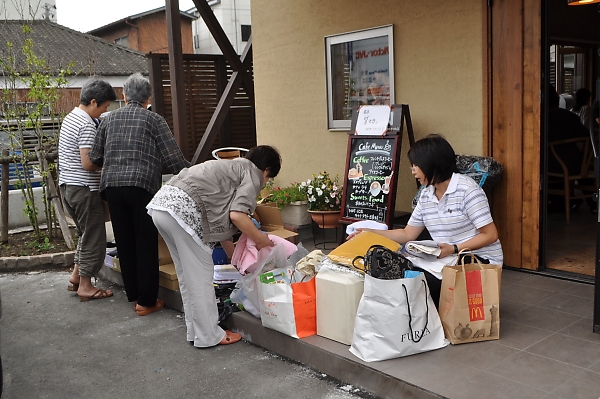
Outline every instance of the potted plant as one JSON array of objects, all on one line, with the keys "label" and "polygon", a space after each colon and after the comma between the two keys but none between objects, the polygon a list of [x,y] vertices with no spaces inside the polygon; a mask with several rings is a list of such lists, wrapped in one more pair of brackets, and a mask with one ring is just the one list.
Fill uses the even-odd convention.
[{"label": "potted plant", "polygon": [[339,176],[337,175],[333,178],[325,171],[318,174],[313,174],[312,178],[301,184],[306,187],[306,191],[308,198],[308,211],[311,215],[311,217],[321,228],[330,228],[338,226],[341,207],[343,190],[339,182]]},{"label": "potted plant", "polygon": [[274,187],[274,182],[270,180],[260,194],[259,203],[266,202],[270,202],[276,204],[280,211],[281,217],[284,224],[297,225],[301,225],[310,224],[311,219],[307,211],[307,198],[306,187],[299,183],[293,183],[286,187]]}]

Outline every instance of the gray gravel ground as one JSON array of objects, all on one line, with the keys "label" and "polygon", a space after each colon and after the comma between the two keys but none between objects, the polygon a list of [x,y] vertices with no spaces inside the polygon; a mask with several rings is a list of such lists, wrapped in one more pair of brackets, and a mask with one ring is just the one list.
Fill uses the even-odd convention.
[{"label": "gray gravel ground", "polygon": [[183,314],[168,308],[142,318],[136,315],[122,288],[99,280],[100,287],[113,289],[115,295],[109,299],[80,302],[77,296],[67,290],[68,272],[17,274],[0,275],[0,292],[2,296],[2,317],[0,321],[1,353],[4,369],[4,398],[73,398],[224,398],[228,399],[255,398],[323,398],[332,399],[373,398],[368,394],[303,366],[291,362],[244,341],[232,345],[198,350],[186,341]]}]

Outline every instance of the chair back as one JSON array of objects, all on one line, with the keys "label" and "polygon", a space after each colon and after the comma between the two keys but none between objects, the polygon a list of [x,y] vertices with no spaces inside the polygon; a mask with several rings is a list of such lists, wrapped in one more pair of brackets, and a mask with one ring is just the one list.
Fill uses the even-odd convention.
[{"label": "chair back", "polygon": [[213,157],[218,160],[221,159],[233,159],[238,158],[244,155],[248,152],[248,149],[236,147],[222,147],[224,148],[219,148],[212,151]]}]

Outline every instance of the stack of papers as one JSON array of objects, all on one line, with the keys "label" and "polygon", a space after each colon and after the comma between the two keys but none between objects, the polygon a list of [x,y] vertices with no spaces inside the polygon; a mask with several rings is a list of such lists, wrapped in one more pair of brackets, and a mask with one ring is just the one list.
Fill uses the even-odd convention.
[{"label": "stack of papers", "polygon": [[436,242],[429,240],[422,241],[410,241],[405,244],[404,249],[405,252],[411,255],[433,261],[436,261],[441,252],[441,250]]}]

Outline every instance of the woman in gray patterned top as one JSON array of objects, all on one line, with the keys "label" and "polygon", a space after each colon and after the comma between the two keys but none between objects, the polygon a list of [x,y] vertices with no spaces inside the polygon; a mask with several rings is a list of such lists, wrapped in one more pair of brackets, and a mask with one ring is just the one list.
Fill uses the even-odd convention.
[{"label": "woman in gray patterned top", "polygon": [[158,233],[145,208],[162,184],[162,165],[171,173],[177,173],[182,169],[191,165],[184,157],[163,117],[147,109],[152,89],[149,80],[138,73],[130,76],[124,84],[123,90],[126,106],[112,112],[106,116],[100,125],[93,145],[89,153],[90,161],[103,168],[100,184],[100,193],[108,203],[111,219],[119,256],[124,286],[129,301],[135,303],[134,308],[138,316],[144,316],[162,308],[164,303],[157,299],[159,286]]},{"label": "woman in gray patterned top", "polygon": [[233,252],[233,243],[229,240],[238,230],[247,235],[255,242],[258,249],[274,245],[266,234],[259,231],[250,218],[256,208],[256,198],[268,179],[278,175],[281,165],[280,154],[272,147],[263,145],[251,149],[244,158],[229,160],[212,160],[183,170],[166,183],[147,206],[150,215],[168,247],[176,269],[185,315],[188,341],[198,348],[234,343],[241,339],[240,334],[224,331],[218,324],[218,313],[213,285],[214,265],[211,253],[216,242],[220,242],[230,258]]}]

